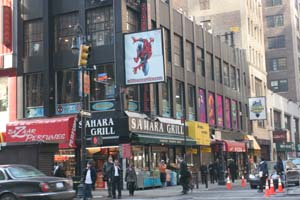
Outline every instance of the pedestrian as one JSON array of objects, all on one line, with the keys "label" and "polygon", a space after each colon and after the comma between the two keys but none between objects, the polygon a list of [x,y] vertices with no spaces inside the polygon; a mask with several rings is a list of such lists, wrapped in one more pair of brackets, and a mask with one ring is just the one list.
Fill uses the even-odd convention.
[{"label": "pedestrian", "polygon": [[234,160],[231,160],[229,166],[228,165],[229,169],[229,170],[231,178],[232,183],[234,183],[237,173],[236,174],[237,170],[237,167]]},{"label": "pedestrian", "polygon": [[208,179],[207,181],[208,175],[208,168],[206,164],[204,162],[200,167],[201,176],[202,184],[205,184],[206,188],[207,190],[208,188]]},{"label": "pedestrian", "polygon": [[182,189],[182,194],[187,194],[187,193],[189,190],[189,186],[190,174],[188,170],[187,165],[183,158],[182,157],[178,157],[177,159],[180,164],[180,169],[179,171],[180,177],[179,181],[182,186],[183,190]]},{"label": "pedestrian", "polygon": [[103,171],[102,169],[103,175],[103,180],[107,183],[108,193],[108,197],[112,197],[112,171],[113,165],[114,165],[112,156],[110,155],[107,160],[103,165]]},{"label": "pedestrian", "polygon": [[92,198],[92,191],[95,187],[96,179],[96,171],[94,167],[93,168],[93,163],[91,160],[87,162],[87,166],[85,170],[84,171],[83,175],[84,191],[84,200],[88,200]]},{"label": "pedestrian", "polygon": [[58,177],[62,177],[65,178],[66,176],[64,169],[63,164],[58,164],[55,169],[54,172],[54,176]]},{"label": "pedestrian", "polygon": [[218,168],[219,166],[217,161],[216,160],[213,164],[213,171],[216,184],[218,181]]},{"label": "pedestrian", "polygon": [[162,184],[162,187],[164,187],[166,183],[166,171],[167,167],[164,160],[160,160],[162,161],[159,163],[160,179]]},{"label": "pedestrian", "polygon": [[214,164],[211,162],[210,161],[209,168],[210,180],[211,184],[214,184],[215,177],[214,176]]},{"label": "pedestrian", "polygon": [[126,169],[126,173],[125,180],[127,183],[127,187],[129,191],[129,196],[134,196],[134,191],[136,187],[137,179],[137,177],[133,164],[130,164],[128,168]]},{"label": "pedestrian", "polygon": [[284,170],[283,161],[282,161],[280,156],[278,156],[276,166],[276,170],[278,175],[281,176],[282,175]]},{"label": "pedestrian", "polygon": [[266,180],[268,176],[268,169],[266,161],[265,162],[264,158],[261,158],[261,162],[259,164],[259,171],[260,183],[258,192],[263,192],[263,188],[266,182]]},{"label": "pedestrian", "polygon": [[112,196],[115,200],[116,196],[116,190],[118,190],[118,198],[121,199],[121,189],[122,177],[121,179],[122,173],[119,162],[117,159],[115,159],[114,164],[111,171],[112,173]]}]

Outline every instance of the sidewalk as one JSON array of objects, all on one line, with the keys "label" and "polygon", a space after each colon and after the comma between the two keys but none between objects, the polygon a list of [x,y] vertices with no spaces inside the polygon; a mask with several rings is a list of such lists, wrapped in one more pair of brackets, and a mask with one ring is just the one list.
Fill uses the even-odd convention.
[{"label": "sidewalk", "polygon": [[[133,197],[129,196],[128,190],[122,190],[122,199],[136,199],[134,200],[141,199],[153,199],[167,197],[177,197],[181,195],[182,188],[179,184],[178,186],[170,186],[162,188],[153,188],[135,191],[135,195]],[[92,192],[94,197],[93,200],[100,199],[110,199],[112,198],[107,198],[107,194],[108,196],[107,190],[97,190]],[[208,186],[208,190],[211,191],[219,191],[226,190],[226,185],[211,184],[209,182]],[[207,190],[204,185],[200,183],[199,185],[199,189],[196,188],[196,185],[193,191],[195,193],[207,191]],[[241,188],[241,180],[236,180],[232,185],[233,188]],[[80,199],[75,199],[78,200]]]}]

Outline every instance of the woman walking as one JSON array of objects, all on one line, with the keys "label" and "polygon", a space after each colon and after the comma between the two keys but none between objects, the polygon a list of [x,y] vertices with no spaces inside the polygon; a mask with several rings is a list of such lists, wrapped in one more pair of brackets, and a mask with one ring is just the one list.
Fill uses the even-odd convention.
[{"label": "woman walking", "polygon": [[137,178],[135,170],[133,164],[130,164],[126,171],[126,175],[125,180],[127,183],[128,188],[129,192],[129,196],[134,196],[134,192],[137,181]]}]

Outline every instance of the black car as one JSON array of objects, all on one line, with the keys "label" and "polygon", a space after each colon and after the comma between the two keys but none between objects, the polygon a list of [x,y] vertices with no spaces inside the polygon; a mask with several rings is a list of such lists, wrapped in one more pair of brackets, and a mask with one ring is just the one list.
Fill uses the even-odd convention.
[{"label": "black car", "polygon": [[0,165],[0,200],[57,200],[72,200],[75,196],[75,192],[72,188],[72,181],[64,178],[52,177],[47,176],[38,170],[33,167],[25,165]]}]

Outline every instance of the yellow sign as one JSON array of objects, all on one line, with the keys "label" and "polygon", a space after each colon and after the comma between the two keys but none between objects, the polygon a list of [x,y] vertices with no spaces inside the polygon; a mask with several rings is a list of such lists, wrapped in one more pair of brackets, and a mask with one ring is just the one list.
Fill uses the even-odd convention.
[{"label": "yellow sign", "polygon": [[210,153],[211,151],[211,147],[203,147],[205,148],[201,148],[200,151],[200,152],[205,153],[203,152],[207,153]]},{"label": "yellow sign", "polygon": [[187,122],[188,128],[188,134],[191,138],[195,139],[197,144],[201,145],[205,145],[209,146],[210,144],[210,138],[209,125],[206,123],[197,122],[193,121],[189,121]]},{"label": "yellow sign", "polygon": [[1,131],[0,133],[0,143],[3,143],[4,141],[3,133]]},{"label": "yellow sign", "polygon": [[240,31],[238,26],[233,26],[235,27],[230,27],[230,31],[233,32],[239,32]]}]

